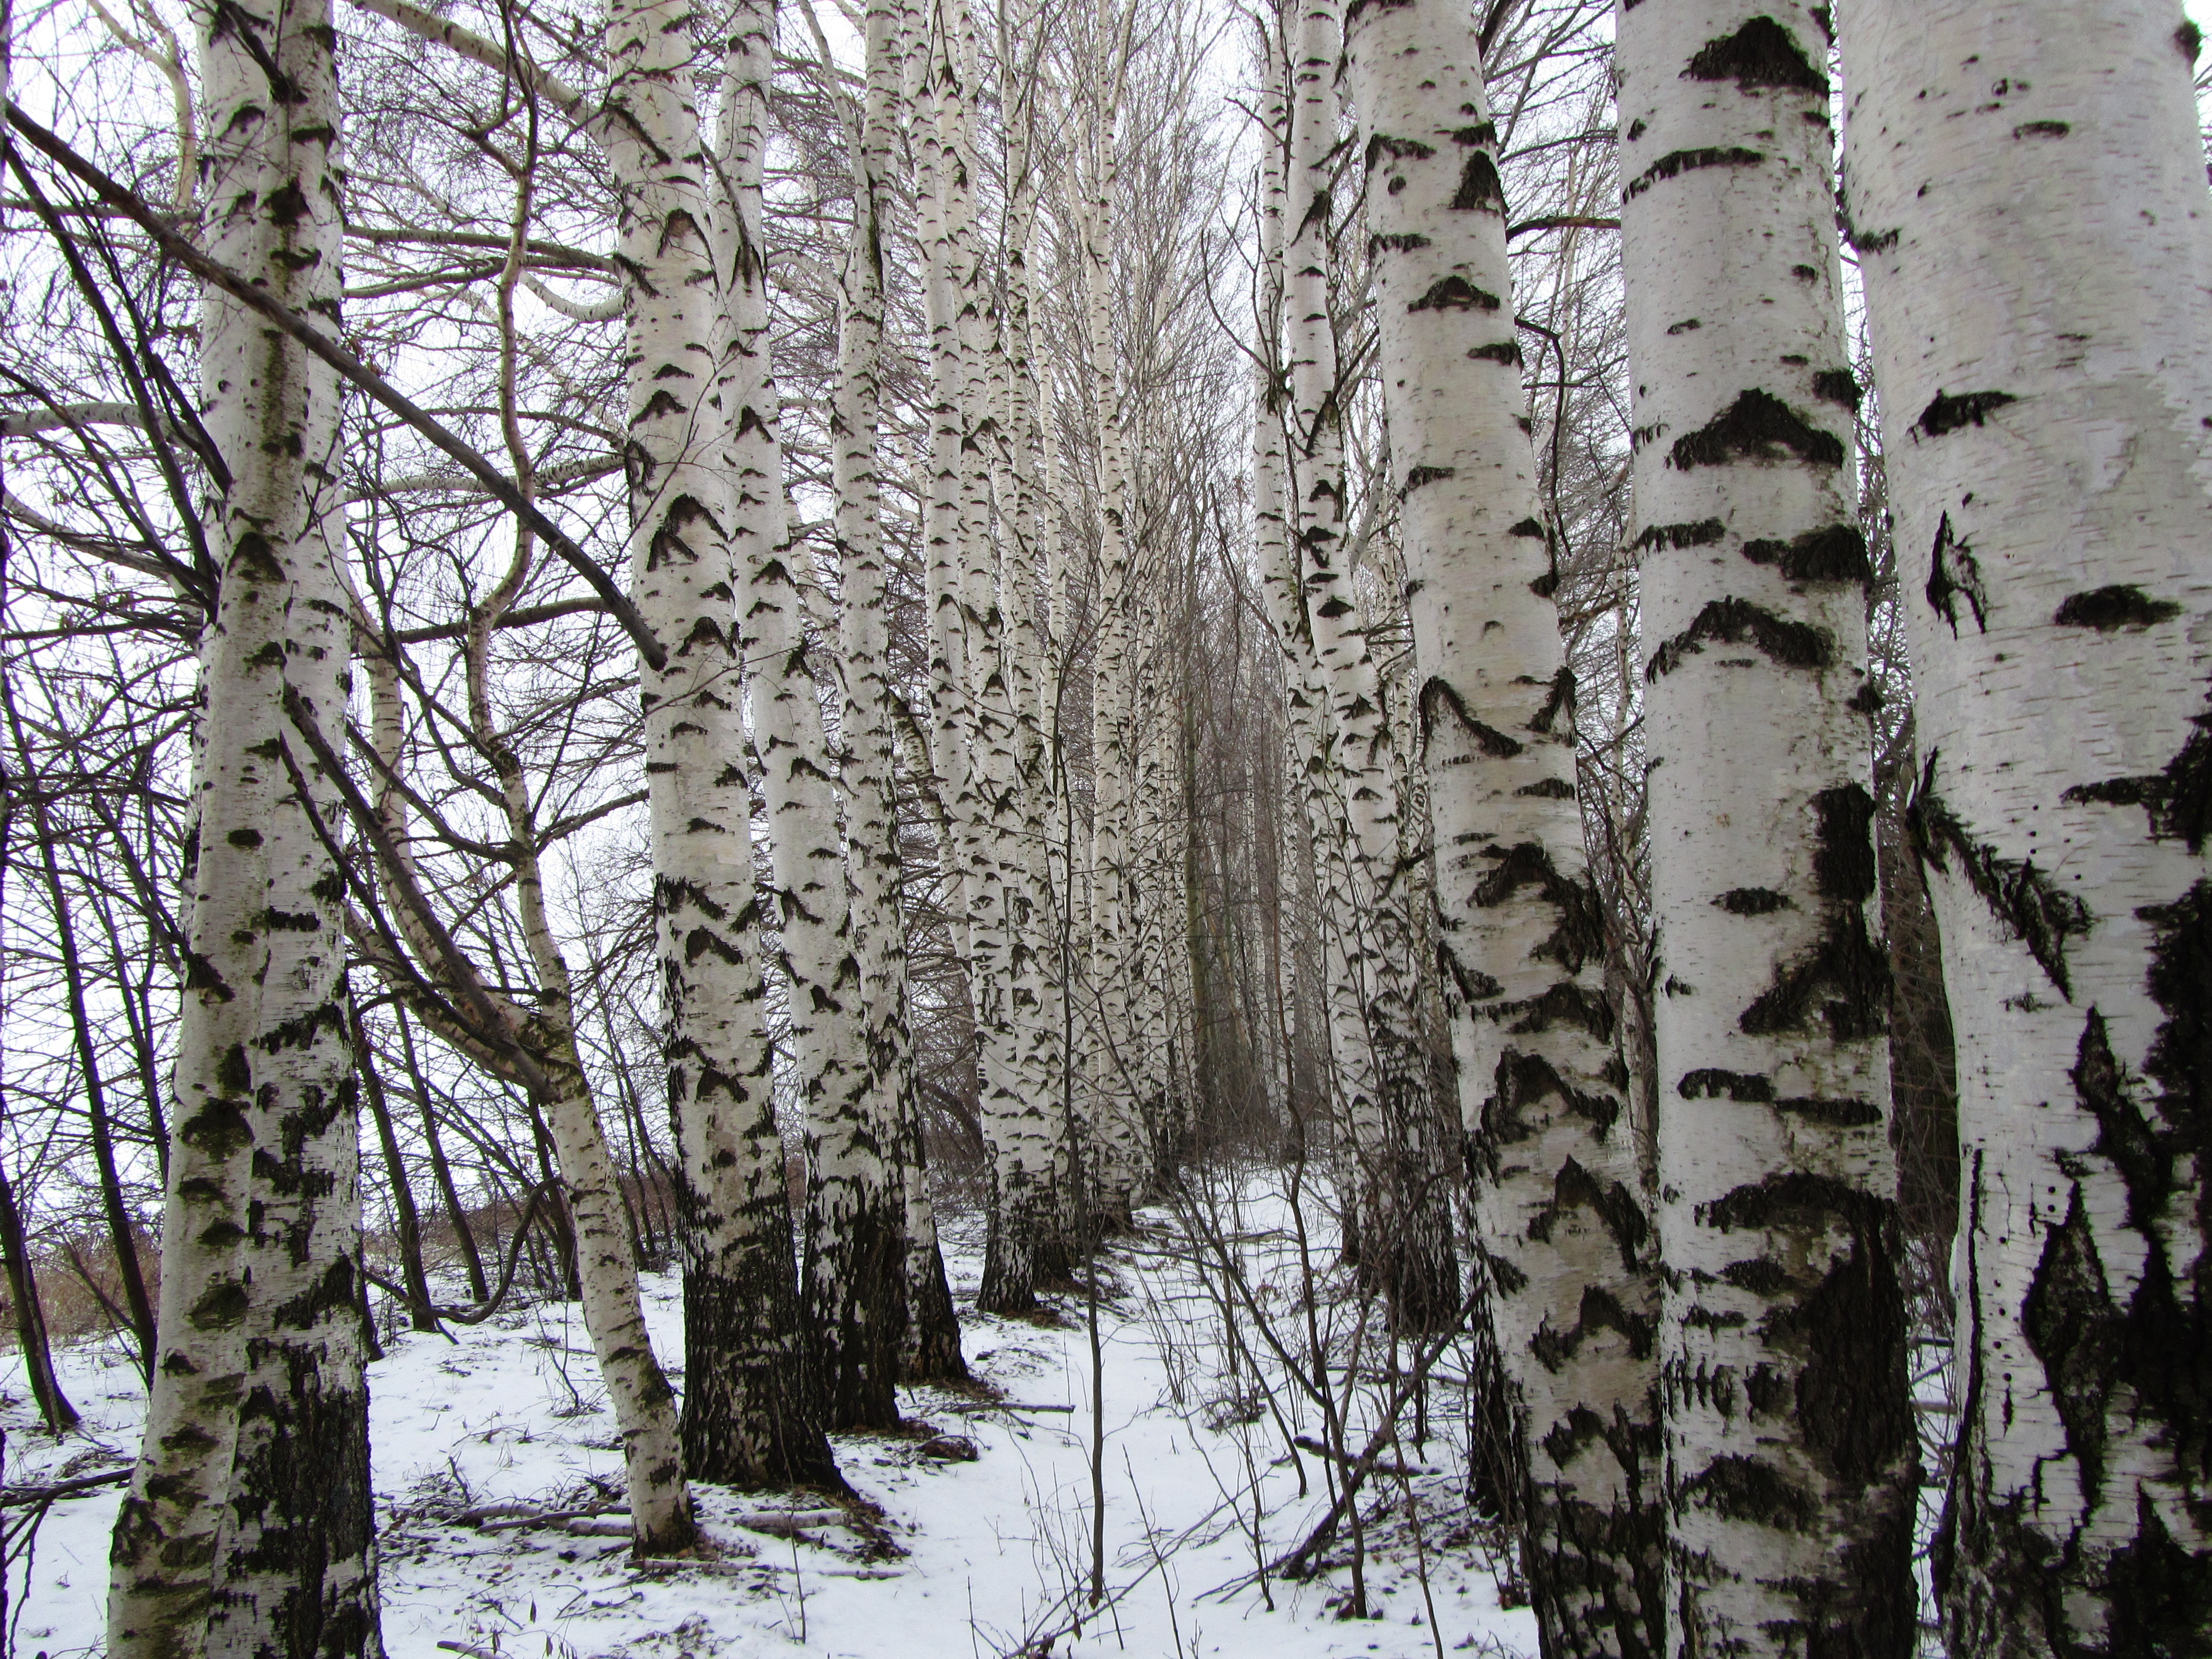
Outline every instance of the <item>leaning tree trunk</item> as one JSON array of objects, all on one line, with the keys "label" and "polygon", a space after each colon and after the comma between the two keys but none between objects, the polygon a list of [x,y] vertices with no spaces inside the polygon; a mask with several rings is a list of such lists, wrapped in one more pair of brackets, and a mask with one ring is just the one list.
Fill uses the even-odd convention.
[{"label": "leaning tree trunk", "polygon": [[720,327],[708,191],[712,167],[693,103],[690,33],[665,0],[623,0],[611,10],[606,39],[611,79],[603,139],[617,184],[625,301],[632,597],[667,653],[662,667],[640,662],[659,955],[666,1009],[667,1094],[679,1152],[678,1202],[684,1238],[686,1382],[680,1425],[684,1464],[696,1478],[744,1486],[836,1480],[801,1332],[781,1142],[775,1122],[763,1006],[740,693],[731,534],[735,503],[720,466],[722,436],[713,405]]},{"label": "leaning tree trunk", "polygon": [[[140,1457],[115,1528],[107,1650],[119,1657],[295,1651],[365,1656],[380,1649],[359,1296],[360,1220],[353,1070],[348,1033],[341,878],[327,822],[332,792],[295,725],[337,728],[343,720],[349,638],[338,565],[338,390],[336,374],[242,306],[210,289],[202,311],[203,420],[230,473],[208,514],[221,565],[220,600],[202,653],[205,712],[196,789],[198,842],[177,1057],[155,1373]],[[337,68],[328,8],[318,0],[270,15],[246,3],[204,14],[202,46],[209,252],[335,332],[341,289]],[[270,99],[272,75],[294,89],[290,100]]]},{"label": "leaning tree trunk", "polygon": [[896,1189],[904,1261],[904,1322],[898,1375],[912,1382],[964,1378],[957,1315],[950,1294],[921,1153],[920,1080],[908,1020],[907,965],[895,771],[898,690],[891,682],[880,478],[877,467],[882,365],[884,206],[896,138],[897,0],[871,0],[865,23],[866,92],[852,143],[855,216],[841,295],[839,371],[834,410],[835,532],[842,573],[840,621],[844,694],[839,726],[844,746],[854,933],[860,975],[861,1035],[872,1095],[866,1109]]},{"label": "leaning tree trunk", "polygon": [[1449,980],[1463,1119],[1472,1143],[1486,1299],[1518,1442],[1525,1515],[1524,1555],[1547,1654],[1649,1656],[1663,1650],[1656,1352],[1657,1296],[1650,1231],[1604,984],[1602,920],[1588,870],[1576,790],[1571,687],[1551,597],[1556,583],[1526,425],[1496,150],[1471,17],[1448,0],[1361,6],[1351,15],[1351,80],[1367,163],[1385,404],[1401,507],[1419,722],[1435,838],[1439,953]]},{"label": "leaning tree trunk", "polygon": [[896,1381],[905,1316],[903,1232],[862,1042],[864,986],[854,943],[834,781],[795,565],[804,551],[790,541],[771,350],[762,194],[775,13],[773,0],[755,0],[742,11],[732,38],[720,117],[719,222],[728,337],[722,352],[721,396],[726,436],[725,470],[737,493],[732,529],[742,578],[741,654],[754,665],[749,677],[773,880],[763,921],[778,930],[787,988],[788,1037],[810,1155],[801,1298],[831,1429],[896,1427]]},{"label": "leaning tree trunk", "polygon": [[1797,1],[1674,0],[1620,10],[1618,29],[1624,172],[1623,241],[1646,672],[1644,730],[1661,994],[1656,1002],[1662,1383],[1666,1404],[1669,1607],[1676,1651],[1910,1653],[1917,1615],[1909,1564],[1918,1448],[1908,1399],[1886,1039],[1889,972],[1876,915],[1866,659],[1867,549],[1857,523],[1851,432],[1860,391],[1849,370],[1832,193],[1823,13]]},{"label": "leaning tree trunk", "polygon": [[2169,0],[1988,6],[1857,0],[1844,12],[1849,204],[1865,277],[1899,558],[1922,562],[1906,586],[1923,772],[1909,814],[1936,902],[1957,1048],[1963,1195],[1956,1253],[1960,1431],[1935,1568],[1952,1652],[1993,1656],[2202,1653],[2212,1620],[2212,1219],[2205,1126],[2212,1088],[2212,711],[2206,703],[2212,644],[2212,245],[2191,71],[2200,35]]}]

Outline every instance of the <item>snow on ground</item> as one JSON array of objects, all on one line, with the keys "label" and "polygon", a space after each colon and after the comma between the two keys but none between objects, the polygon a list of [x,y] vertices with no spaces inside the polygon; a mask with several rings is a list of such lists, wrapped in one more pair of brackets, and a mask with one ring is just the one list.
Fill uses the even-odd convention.
[{"label": "snow on ground", "polygon": [[[1278,1384],[1273,1412],[1251,1387],[1251,1364],[1224,1376],[1219,1301],[1194,1273],[1190,1237],[1163,1211],[1109,1250],[1102,1307],[1107,1602],[1089,1607],[1091,1356],[1080,1295],[1054,1297],[1054,1315],[1032,1322],[975,1316],[981,1227],[954,1220],[945,1240],[971,1370],[1003,1405],[937,1389],[903,1392],[907,1417],[975,1443],[976,1461],[941,1462],[921,1453],[927,1436],[837,1437],[846,1479],[883,1512],[883,1540],[833,1524],[782,1537],[736,1524],[770,1508],[822,1509],[821,1498],[696,1488],[710,1547],[701,1561],[631,1564],[626,1540],[540,1528],[483,1532],[449,1519],[468,1506],[528,1499],[576,1509],[622,1490],[613,1427],[574,1304],[537,1304],[443,1335],[398,1334],[372,1370],[373,1459],[380,1533],[384,1640],[392,1659],[439,1659],[440,1647],[500,1659],[740,1659],[791,1655],[945,1659],[1053,1655],[1291,1659],[1536,1652],[1533,1616],[1499,1606],[1495,1537],[1464,1506],[1464,1424],[1449,1352],[1429,1397],[1430,1439],[1402,1450],[1431,1474],[1376,1482],[1363,1496],[1364,1577],[1375,1618],[1343,1620],[1352,1547],[1340,1537],[1310,1583],[1254,1584],[1255,1494],[1267,1559],[1301,1540],[1328,1504],[1318,1462],[1286,1456],[1285,1434],[1319,1435],[1318,1410],[1297,1404],[1249,1310],[1238,1332]],[[56,1502],[8,1576],[18,1659],[71,1659],[100,1649],[108,1538],[118,1489]],[[36,1428],[16,1356],[0,1363],[9,1486],[112,1468],[133,1455],[143,1401],[136,1372],[111,1344],[82,1344],[57,1357],[88,1431],[57,1443]],[[1219,1231],[1243,1261],[1251,1303],[1296,1352],[1297,1259],[1281,1202],[1243,1193]],[[1345,1302],[1323,1304],[1321,1326],[1370,1402],[1389,1390],[1379,1346]],[[654,1342],[681,1387],[679,1283],[672,1273],[644,1280]],[[1408,1498],[1423,1519],[1419,1542],[1404,1520]]]}]

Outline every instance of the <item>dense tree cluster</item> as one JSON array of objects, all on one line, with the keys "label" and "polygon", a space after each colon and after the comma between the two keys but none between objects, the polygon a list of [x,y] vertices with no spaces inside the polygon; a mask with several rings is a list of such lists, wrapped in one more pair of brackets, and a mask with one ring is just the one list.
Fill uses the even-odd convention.
[{"label": "dense tree cluster", "polygon": [[[949,1199],[988,1217],[980,1310],[1022,1316],[1224,1152],[1310,1170],[1393,1356],[1473,1333],[1481,1499],[1514,1534],[1548,1656],[1908,1654],[1917,1644],[1916,1506],[1939,1486],[1933,1587],[1956,1655],[2212,1653],[2212,218],[2197,116],[2198,34],[2171,0],[633,0],[535,9],[512,0],[98,0],[0,15],[0,901],[7,926],[0,1249],[27,1375],[51,1427],[73,1416],[46,1355],[61,1299],[126,1337],[148,1379],[147,1435],[114,1536],[108,1649],[118,1659],[379,1651],[366,1375],[380,1299],[424,1329],[488,1318],[520,1285],[577,1302],[619,1430],[637,1553],[693,1546],[692,1483],[842,1489],[830,1434],[899,1426],[897,1385],[965,1374],[936,1217]],[[675,1263],[684,1286],[681,1399],[647,1334],[639,1273]]]}]

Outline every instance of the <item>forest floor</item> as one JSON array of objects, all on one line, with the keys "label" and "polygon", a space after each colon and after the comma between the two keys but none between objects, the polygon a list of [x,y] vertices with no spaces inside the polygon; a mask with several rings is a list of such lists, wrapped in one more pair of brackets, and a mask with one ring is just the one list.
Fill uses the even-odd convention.
[{"label": "forest floor", "polygon": [[[1412,1659],[1449,1652],[1534,1655],[1534,1621],[1510,1589],[1509,1559],[1467,1504],[1463,1356],[1439,1354],[1425,1403],[1427,1438],[1401,1437],[1395,1473],[1362,1492],[1357,1547],[1371,1618],[1346,1619],[1355,1545],[1347,1528],[1304,1583],[1254,1574],[1306,1536],[1330,1502],[1319,1459],[1289,1444],[1322,1433],[1319,1405],[1287,1385],[1270,1335],[1292,1355],[1314,1334],[1340,1359],[1333,1409],[1355,1427],[1336,1443],[1363,1446],[1381,1400],[1404,1390],[1338,1270],[1297,1244],[1301,1228],[1268,1179],[1249,1176],[1216,1194],[1201,1226],[1156,1209],[1105,1252],[1097,1323],[1103,1374],[1104,1602],[1091,1606],[1092,1362],[1084,1296],[1061,1294],[1034,1321],[975,1315],[982,1230],[972,1218],[949,1218],[944,1237],[977,1391],[902,1390],[908,1419],[974,1443],[975,1462],[926,1456],[929,1432],[836,1437],[842,1470],[882,1522],[762,1529],[766,1510],[824,1510],[821,1498],[696,1488],[708,1541],[699,1560],[633,1565],[624,1540],[541,1524],[484,1531],[459,1517],[489,1504],[579,1510],[620,1495],[622,1461],[574,1304],[544,1302],[443,1334],[394,1334],[369,1373],[386,1646],[392,1659],[586,1659],[821,1655],[890,1659],[997,1659],[1015,1655]],[[9,1651],[19,1659],[70,1659],[100,1650],[108,1536],[119,1489],[109,1486],[51,1504],[8,1570]],[[112,1340],[73,1345],[56,1358],[86,1429],[58,1442],[35,1427],[16,1355],[0,1358],[9,1486],[115,1468],[134,1454],[144,1397],[134,1369]],[[680,1388],[682,1337],[678,1276],[644,1279],[653,1340]],[[1224,1298],[1224,1265],[1244,1287]]]}]

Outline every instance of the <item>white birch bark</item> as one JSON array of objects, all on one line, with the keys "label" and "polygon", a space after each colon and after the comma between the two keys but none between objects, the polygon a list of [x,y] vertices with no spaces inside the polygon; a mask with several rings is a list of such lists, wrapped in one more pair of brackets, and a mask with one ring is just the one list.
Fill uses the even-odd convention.
[{"label": "white birch bark", "polygon": [[1525,1529],[1522,1552],[1547,1652],[1647,1656],[1662,1649],[1655,1280],[1649,1217],[1635,1164],[1603,976],[1601,922],[1589,878],[1575,789],[1571,691],[1551,597],[1554,580],[1526,426],[1496,149],[1471,16],[1441,0],[1352,11],[1349,65],[1365,162],[1385,399],[1415,652],[1415,708],[1436,844],[1437,926],[1451,995],[1462,1116],[1471,1142],[1486,1299],[1517,1433]]},{"label": "white birch bark", "polygon": [[1341,23],[1334,0],[1302,0],[1291,58],[1291,231],[1286,248],[1287,350],[1290,388],[1289,457],[1303,632],[1310,643],[1315,690],[1323,699],[1317,779],[1338,825],[1340,886],[1331,899],[1373,1066],[1374,1097],[1352,1097],[1347,1123],[1355,1168],[1347,1242],[1365,1277],[1389,1294],[1395,1316],[1412,1329],[1454,1316],[1459,1303],[1443,1193],[1431,1193],[1411,1145],[1430,1110],[1426,1060],[1418,1036],[1418,981],[1406,886],[1399,878],[1397,810],[1379,682],[1354,587],[1356,547],[1346,533],[1339,353],[1330,296],[1334,181],[1340,159],[1336,81],[1342,49]]},{"label": "white birch bark", "polygon": [[1132,747],[1131,656],[1138,647],[1133,623],[1134,594],[1129,540],[1131,489],[1129,446],[1112,330],[1111,306],[1115,271],[1110,232],[1117,178],[1115,137],[1119,91],[1087,103],[1084,170],[1074,209],[1081,244],[1080,299],[1084,307],[1086,404],[1098,452],[1099,550],[1092,582],[1091,752],[1093,799],[1090,848],[1092,945],[1086,1011],[1091,1021],[1088,1060],[1092,1109],[1090,1126],[1090,1204],[1102,1225],[1123,1225],[1147,1176],[1145,1132],[1139,1105],[1137,894],[1133,869],[1134,761]]},{"label": "white birch bark", "polygon": [[867,1119],[881,1146],[897,1209],[904,1301],[898,1375],[914,1381],[963,1378],[958,1324],[945,1275],[921,1153],[919,1082],[907,1019],[906,951],[895,777],[898,692],[890,680],[881,488],[876,458],[881,392],[885,199],[896,134],[899,7],[896,0],[872,0],[864,18],[865,93],[851,143],[856,216],[841,288],[839,373],[833,414],[835,530],[841,568],[840,629],[843,696],[841,708],[854,951],[860,970],[861,1042],[868,1074]]},{"label": "white birch bark", "polygon": [[750,0],[734,13],[719,116],[716,227],[726,332],[718,381],[726,428],[725,476],[734,494],[731,532],[741,581],[740,653],[748,665],[754,738],[760,755],[772,878],[763,921],[778,930],[788,993],[789,1036],[810,1157],[801,1303],[832,1429],[895,1427],[899,1420],[895,1386],[903,1328],[904,1249],[884,1133],[874,1118],[870,1073],[862,1046],[862,975],[853,946],[844,855],[829,750],[788,526],[772,356],[761,197],[775,17],[774,0]]},{"label": "white birch bark", "polygon": [[1983,6],[1860,0],[1844,14],[1848,203],[1865,277],[1925,764],[1911,815],[1938,912],[1958,1055],[1963,1190],[1955,1270],[1962,1424],[1935,1567],[1951,1652],[1997,1656],[2202,1651],[2212,1607],[2212,1478],[2203,1391],[2212,1358],[2212,1253],[2204,1139],[2212,891],[2205,856],[2212,569],[2206,532],[2212,480],[2212,245],[2191,74],[2200,37],[2174,6],[2135,0]]},{"label": "white birch bark", "polygon": [[[210,289],[202,307],[203,420],[231,476],[207,514],[222,587],[202,653],[205,708],[200,731],[186,974],[175,1069],[155,1364],[142,1449],[116,1527],[111,1563],[108,1650],[124,1656],[255,1655],[301,1638],[334,1656],[380,1651],[360,1314],[360,1221],[352,1056],[348,1035],[342,878],[328,839],[334,794],[294,723],[337,729],[344,720],[349,639],[338,565],[337,377],[243,306]],[[203,160],[208,252],[296,310],[336,328],[342,284],[337,78],[327,6],[314,3],[272,15],[245,5],[202,15],[202,83],[210,119]],[[271,64],[294,96],[271,98]]]},{"label": "white birch bark", "polygon": [[1859,392],[1849,371],[1831,187],[1826,37],[1811,6],[1680,0],[1620,12],[1623,228],[1643,619],[1654,912],[1662,979],[1656,1021],[1668,1550],[1668,1599],[1675,1652],[1910,1651],[1917,1613],[1909,1564],[1918,1455],[1907,1389],[1886,1043],[1889,974],[1879,933],[1866,725],[1865,544],[1857,524],[1851,431]]},{"label": "white birch bark", "polygon": [[665,0],[624,1],[611,9],[606,33],[611,81],[604,143],[617,187],[624,286],[632,598],[668,653],[662,669],[640,662],[659,957],[667,1021],[668,1094],[679,1155],[688,1366],[681,1423],[684,1467],[696,1478],[740,1485],[835,1481],[800,1330],[780,1137],[774,1120],[760,969],[751,934],[756,915],[731,536],[737,505],[720,465],[723,435],[714,406],[720,313],[706,145],[690,92],[694,69],[690,31]]}]

